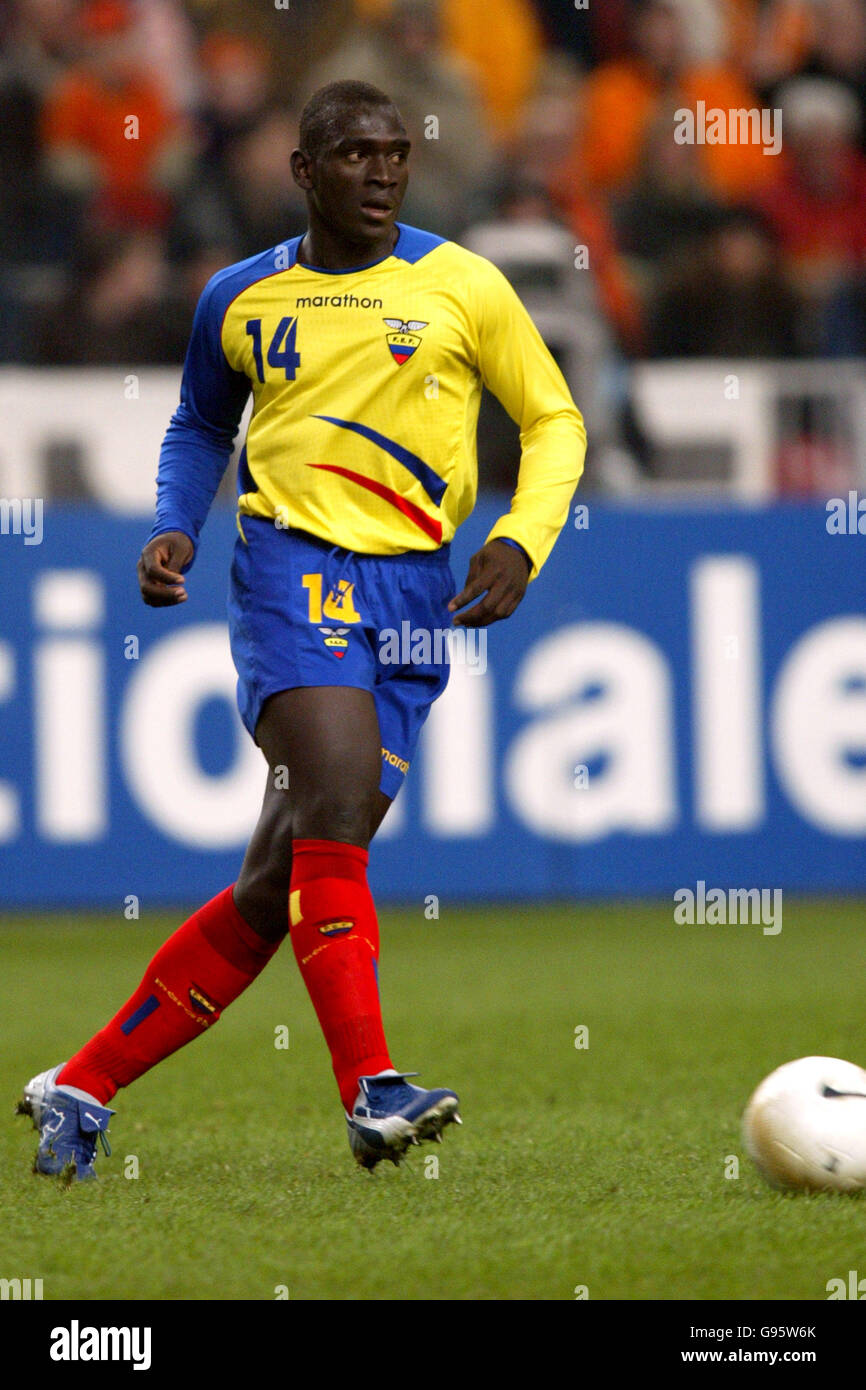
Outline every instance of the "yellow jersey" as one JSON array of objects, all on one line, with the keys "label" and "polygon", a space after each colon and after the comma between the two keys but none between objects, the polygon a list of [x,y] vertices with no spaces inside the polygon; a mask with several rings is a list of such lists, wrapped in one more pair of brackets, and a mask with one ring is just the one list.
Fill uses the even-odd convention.
[{"label": "yellow jersey", "polygon": [[525,549],[536,575],[564,525],[585,458],[585,425],[558,367],[512,287],[494,264],[450,241],[400,223],[394,251],[374,264],[335,273],[297,262],[300,237],[218,272],[207,285],[197,308],[181,387],[181,403],[168,428],[160,458],[156,525],[152,534],[181,529],[195,542],[224,471],[250,389],[254,406],[239,467],[238,516],[264,516],[285,530],[295,528],[359,553],[382,554],[432,550],[449,541],[474,506],[477,488],[476,432],[482,385],[486,385],[520,427],[521,457],[512,507],[494,526],[488,538],[507,537]]}]

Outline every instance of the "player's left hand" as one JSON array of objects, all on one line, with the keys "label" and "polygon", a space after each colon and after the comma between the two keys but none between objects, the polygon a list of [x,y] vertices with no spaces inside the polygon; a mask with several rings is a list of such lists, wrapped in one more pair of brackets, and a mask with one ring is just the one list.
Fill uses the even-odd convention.
[{"label": "player's left hand", "polygon": [[521,601],[528,585],[530,572],[527,560],[522,552],[499,540],[491,540],[471,557],[465,586],[448,604],[449,611],[453,613],[484,595],[478,603],[454,619],[454,626],[483,627],[511,616]]}]

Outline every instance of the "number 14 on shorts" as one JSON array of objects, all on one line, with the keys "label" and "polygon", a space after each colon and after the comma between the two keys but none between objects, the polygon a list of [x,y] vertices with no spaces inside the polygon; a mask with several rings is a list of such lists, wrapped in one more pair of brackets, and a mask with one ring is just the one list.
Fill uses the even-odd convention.
[{"label": "number 14 on shorts", "polygon": [[359,623],[362,619],[355,607],[353,598],[354,584],[344,579],[339,580],[337,585],[329,590],[323,601],[323,577],[321,573],[302,575],[302,584],[308,593],[308,614],[310,622],[318,624],[325,618],[346,623]]}]

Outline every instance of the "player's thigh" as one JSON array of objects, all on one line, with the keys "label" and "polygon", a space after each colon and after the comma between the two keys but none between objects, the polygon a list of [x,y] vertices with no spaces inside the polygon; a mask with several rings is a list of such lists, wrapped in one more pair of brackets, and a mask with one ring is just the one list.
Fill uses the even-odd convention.
[{"label": "player's thigh", "polygon": [[275,779],[282,773],[287,783],[292,838],[335,838],[366,846],[378,806],[381,763],[381,739],[375,703],[371,692],[354,687],[320,686],[282,691],[267,700],[257,725],[256,739],[265,754]]}]

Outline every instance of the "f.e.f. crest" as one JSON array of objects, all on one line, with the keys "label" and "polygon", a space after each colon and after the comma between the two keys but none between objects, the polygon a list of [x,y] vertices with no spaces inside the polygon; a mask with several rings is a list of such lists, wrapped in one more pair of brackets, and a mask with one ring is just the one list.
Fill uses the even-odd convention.
[{"label": "f.e.f. crest", "polygon": [[412,356],[421,344],[420,332],[428,326],[428,322],[413,320],[404,321],[398,318],[384,318],[383,320],[392,331],[387,336],[388,346],[395,361],[400,367]]}]

